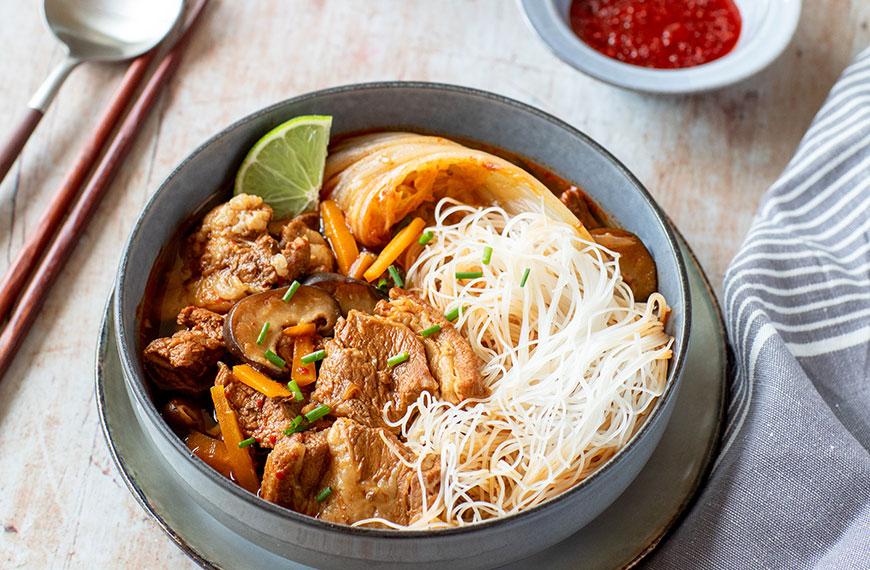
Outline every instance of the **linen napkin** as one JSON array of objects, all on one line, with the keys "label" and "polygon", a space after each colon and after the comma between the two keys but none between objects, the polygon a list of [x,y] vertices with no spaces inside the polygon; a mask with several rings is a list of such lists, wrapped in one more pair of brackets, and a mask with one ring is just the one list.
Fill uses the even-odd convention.
[{"label": "linen napkin", "polygon": [[687,516],[646,563],[652,568],[870,568],[870,291],[870,52],[867,48],[841,76],[780,179],[767,191],[745,242],[726,273],[723,305],[730,342],[736,357],[736,378],[731,388],[724,439],[712,476]]}]

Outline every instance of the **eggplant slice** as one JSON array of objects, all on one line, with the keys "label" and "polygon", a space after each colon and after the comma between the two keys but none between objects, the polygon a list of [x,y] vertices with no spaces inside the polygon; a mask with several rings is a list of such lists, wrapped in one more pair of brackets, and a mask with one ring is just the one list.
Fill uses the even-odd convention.
[{"label": "eggplant slice", "polygon": [[365,282],[335,273],[324,273],[313,273],[303,281],[304,284],[324,290],[332,296],[339,304],[342,316],[346,317],[350,310],[354,309],[367,314],[372,314],[378,301],[389,298],[386,294]]},{"label": "eggplant slice", "polygon": [[[275,353],[284,328],[302,323],[315,323],[320,336],[332,336],[335,323],[341,314],[339,303],[326,291],[320,288],[301,285],[289,301],[282,300],[289,287],[285,287],[246,297],[237,302],[226,316],[224,328],[224,340],[230,351],[235,355],[261,370],[278,374],[285,372],[287,368],[280,368],[264,356],[268,349]],[[268,321],[269,327],[261,344],[256,343],[264,325]]]}]

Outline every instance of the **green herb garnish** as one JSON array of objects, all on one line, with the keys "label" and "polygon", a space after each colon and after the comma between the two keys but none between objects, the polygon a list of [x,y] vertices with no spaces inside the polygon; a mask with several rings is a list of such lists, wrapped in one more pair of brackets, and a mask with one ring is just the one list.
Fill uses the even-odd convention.
[{"label": "green herb garnish", "polygon": [[282,298],[282,301],[289,302],[295,294],[301,285],[297,280],[294,280],[288,288],[288,289]]},{"label": "green herb garnish", "polygon": [[301,415],[297,415],[291,422],[290,427],[284,430],[284,434],[288,436],[298,432],[302,431],[302,427],[304,419]]},{"label": "green herb garnish", "polygon": [[286,364],[286,361],[271,350],[266,350],[264,353],[264,357],[276,366],[280,368],[284,368]]},{"label": "green herb garnish", "polygon": [[388,267],[388,272],[396,286],[400,288],[404,288],[404,282],[398,270],[393,264]]},{"label": "green herb garnish", "polygon": [[330,407],[324,404],[322,404],[310,411],[305,414],[305,418],[310,422],[314,422],[330,413],[331,409]]},{"label": "green herb garnish", "polygon": [[387,365],[392,367],[405,362],[409,359],[409,355],[407,351],[404,351],[387,359]]},{"label": "green herb garnish", "polygon": [[318,493],[315,498],[317,502],[322,502],[331,495],[332,491],[331,487],[327,486]]},{"label": "green herb garnish", "polygon": [[420,335],[424,337],[428,337],[439,332],[441,329],[441,325],[435,324],[419,332]]},{"label": "green herb garnish", "polygon": [[522,289],[525,285],[530,274],[530,268],[526,268],[523,274],[522,278],[520,282],[520,286]]},{"label": "green herb garnish", "polygon": [[431,230],[427,230],[422,233],[418,240],[418,244],[422,245],[426,245],[428,243],[432,240],[434,236],[434,232]]},{"label": "green herb garnish", "polygon": [[483,276],[483,271],[458,271],[454,274],[456,278],[461,280],[470,279],[474,279],[479,278]]},{"label": "green herb garnish", "polygon": [[300,362],[303,364],[308,364],[322,360],[325,356],[327,352],[323,349],[310,353],[305,355],[301,357]]},{"label": "green herb garnish", "polygon": [[298,384],[295,380],[290,380],[287,385],[288,389],[290,390],[294,397],[294,401],[300,402],[304,400],[304,396]]},{"label": "green herb garnish", "polygon": [[454,321],[461,315],[462,311],[461,307],[455,307],[443,315],[450,323]]},{"label": "green herb garnish", "polygon": [[256,443],[256,439],[254,437],[250,437],[250,438],[243,440],[238,443],[238,447],[241,448],[246,448],[250,446],[255,443]]},{"label": "green herb garnish", "polygon": [[493,251],[492,247],[488,246],[485,246],[483,255],[482,260],[482,264],[485,265],[489,265],[490,263]]},{"label": "green herb garnish", "polygon": [[256,342],[257,345],[262,345],[265,339],[267,334],[270,327],[270,323],[268,321],[264,323],[258,336]]}]

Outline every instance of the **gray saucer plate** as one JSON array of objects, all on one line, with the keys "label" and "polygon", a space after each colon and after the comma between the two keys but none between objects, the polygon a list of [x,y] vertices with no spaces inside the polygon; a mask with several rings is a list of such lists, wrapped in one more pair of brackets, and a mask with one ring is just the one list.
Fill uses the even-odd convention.
[{"label": "gray saucer plate", "polygon": [[[720,440],[725,390],[727,386],[726,364],[727,360],[726,337],[717,303],[702,269],[681,237],[680,244],[687,263],[693,307],[691,334],[684,379],[672,417],[661,441],[641,473],[615,503],[591,523],[564,541],[543,552],[514,564],[509,568],[576,568],[581,562],[584,569],[630,567],[652,550],[681,516],[706,478]],[[96,370],[96,393],[101,422],[113,458],[135,498],[179,547],[204,568],[266,569],[307,567],[279,557],[233,533],[198,506],[189,496],[192,491],[160,460],[160,456],[133,418],[134,412],[124,384],[111,318],[107,307],[97,351]]]}]

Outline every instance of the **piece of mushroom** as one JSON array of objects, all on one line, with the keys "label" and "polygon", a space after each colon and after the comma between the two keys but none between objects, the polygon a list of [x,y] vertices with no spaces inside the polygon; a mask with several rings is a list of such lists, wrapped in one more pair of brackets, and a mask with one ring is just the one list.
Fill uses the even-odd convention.
[{"label": "piece of mushroom", "polygon": [[335,273],[323,273],[311,274],[304,282],[307,285],[321,289],[333,296],[341,307],[342,316],[346,316],[350,310],[354,309],[372,315],[375,306],[380,300],[389,298],[386,294],[365,282]]},{"label": "piece of mushroom", "polygon": [[657,289],[657,276],[655,262],[641,240],[634,234],[625,230],[617,228],[597,228],[589,231],[600,245],[620,254],[619,264],[623,280],[628,284],[637,300],[644,301]]},{"label": "piece of mushroom", "polygon": [[188,399],[179,397],[176,397],[169,400],[163,407],[163,415],[167,422],[179,431],[186,432],[193,430],[204,431],[205,422],[201,408]]},{"label": "piece of mushroom", "polygon": [[[341,309],[337,301],[327,292],[320,288],[301,285],[287,302],[283,299],[289,288],[285,287],[246,297],[237,302],[226,316],[224,328],[224,339],[227,346],[233,354],[265,372],[281,373],[287,370],[266,357],[266,351],[277,353],[276,349],[284,328],[302,323],[316,323],[318,333],[323,336],[331,336],[336,322],[341,313]],[[265,323],[269,323],[267,331],[260,337]]]}]

